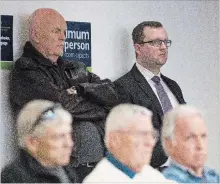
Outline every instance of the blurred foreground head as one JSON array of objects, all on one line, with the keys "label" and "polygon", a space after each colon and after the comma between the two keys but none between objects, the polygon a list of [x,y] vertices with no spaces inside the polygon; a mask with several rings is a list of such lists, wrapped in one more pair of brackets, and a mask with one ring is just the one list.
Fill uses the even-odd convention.
[{"label": "blurred foreground head", "polygon": [[164,148],[166,152],[171,158],[171,159],[184,166],[191,169],[195,172],[202,172],[205,162],[207,158],[207,128],[204,120],[202,116],[201,111],[194,107],[187,105],[180,105],[169,112],[165,114],[163,123],[162,136],[162,140]]},{"label": "blurred foreground head", "polygon": [[18,116],[17,122],[17,126],[18,140],[19,146],[28,152],[36,159],[40,162],[40,164],[46,167],[50,167],[63,166],[68,164],[70,160],[70,156],[72,151],[73,146],[72,135],[72,118],[69,112],[65,110],[58,104],[45,100],[35,100],[26,104],[20,112]]},{"label": "blurred foreground head", "polygon": [[107,118],[106,125],[105,143],[108,150],[116,158],[121,162],[136,172],[140,172],[145,165],[150,163],[151,158],[153,149],[157,139],[157,134],[152,125],[152,114],[147,108],[136,105],[130,104],[121,104],[112,109],[110,113]]}]

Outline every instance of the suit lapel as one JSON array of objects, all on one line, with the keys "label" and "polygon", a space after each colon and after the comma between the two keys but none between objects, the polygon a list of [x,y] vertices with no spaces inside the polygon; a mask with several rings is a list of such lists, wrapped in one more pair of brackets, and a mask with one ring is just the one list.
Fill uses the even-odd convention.
[{"label": "suit lapel", "polygon": [[163,80],[167,85],[176,98],[180,104],[185,103],[183,99],[182,98],[181,94],[177,91],[179,91],[179,88],[178,90],[175,84],[174,86],[174,82],[163,75],[161,73],[161,77]]},{"label": "suit lapel", "polygon": [[153,105],[156,109],[156,111],[159,115],[161,118],[163,115],[163,113],[162,108],[158,99],[153,91],[151,87],[147,81],[137,68],[135,63],[131,71],[134,77],[134,78],[138,84],[139,86],[145,94],[147,99],[151,100],[151,101]]}]

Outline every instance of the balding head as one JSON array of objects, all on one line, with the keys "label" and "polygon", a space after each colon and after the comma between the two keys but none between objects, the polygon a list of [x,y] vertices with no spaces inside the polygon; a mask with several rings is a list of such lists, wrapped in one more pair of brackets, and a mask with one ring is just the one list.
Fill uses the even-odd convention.
[{"label": "balding head", "polygon": [[44,26],[51,22],[52,20],[53,22],[55,18],[59,17],[63,19],[64,20],[62,16],[56,10],[48,8],[41,8],[39,9],[38,9],[31,15],[30,20],[29,36],[30,40],[33,38],[32,31],[39,31],[39,30],[44,28]]},{"label": "balding head", "polygon": [[31,15],[30,20],[29,37],[30,41],[35,48],[45,57],[49,59],[53,62],[56,62],[58,57],[62,55],[63,53],[63,49],[65,38],[66,23],[64,19],[60,13],[53,9],[47,8],[40,8],[42,9],[38,9]]}]

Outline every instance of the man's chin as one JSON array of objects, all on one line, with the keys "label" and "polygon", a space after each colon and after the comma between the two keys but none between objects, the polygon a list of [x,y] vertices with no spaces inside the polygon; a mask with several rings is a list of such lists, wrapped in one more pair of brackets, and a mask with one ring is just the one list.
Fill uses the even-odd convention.
[{"label": "man's chin", "polygon": [[60,166],[65,166],[69,164],[70,162],[69,158],[68,160],[62,160],[62,162],[60,162]]},{"label": "man's chin", "polygon": [[64,53],[63,50],[62,51],[58,51],[54,54],[59,57],[62,56],[63,56]]},{"label": "man's chin", "polygon": [[163,59],[165,60],[160,60],[161,65],[164,65],[167,61],[167,59]]}]

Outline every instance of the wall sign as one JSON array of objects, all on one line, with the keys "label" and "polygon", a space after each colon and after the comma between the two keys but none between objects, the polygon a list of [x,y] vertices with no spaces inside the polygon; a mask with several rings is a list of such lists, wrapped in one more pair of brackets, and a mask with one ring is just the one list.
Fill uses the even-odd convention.
[{"label": "wall sign", "polygon": [[1,39],[0,43],[1,49],[1,61],[13,61],[13,16],[7,15],[1,15]]},{"label": "wall sign", "polygon": [[77,22],[67,21],[67,27],[65,44],[64,49],[64,53],[62,57],[64,60],[73,61],[80,61],[87,65],[87,67],[91,67],[91,24],[86,22]]}]

